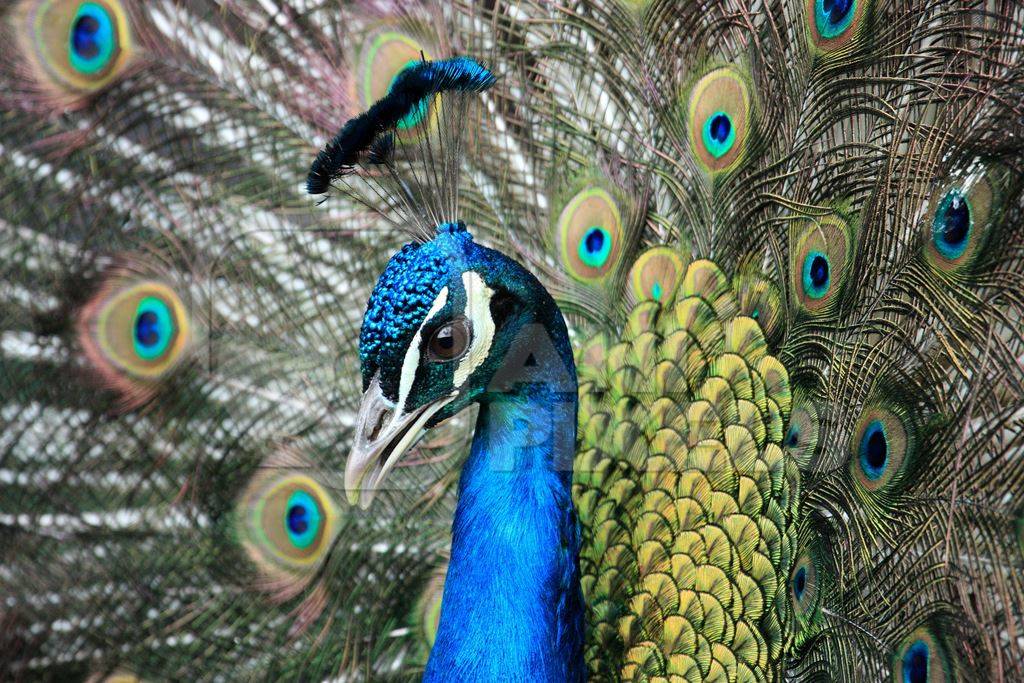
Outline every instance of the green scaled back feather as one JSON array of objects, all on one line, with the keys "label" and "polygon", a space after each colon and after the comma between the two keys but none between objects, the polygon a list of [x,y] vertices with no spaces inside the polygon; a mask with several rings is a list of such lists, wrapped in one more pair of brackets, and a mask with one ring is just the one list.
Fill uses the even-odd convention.
[{"label": "green scaled back feather", "polygon": [[[331,679],[406,680],[421,674],[437,618],[458,470],[468,445],[468,417],[456,419],[419,445],[368,514],[348,504],[340,480],[360,388],[356,342],[365,301],[387,258],[405,241],[397,208],[358,181],[318,206],[301,189],[311,159],[342,123],[382,95],[409,60],[471,54],[500,78],[471,111],[457,208],[476,238],[530,266],[566,312],[576,348],[581,404],[574,495],[584,535],[581,557],[591,680],[901,680],[925,660],[930,681],[1024,679],[1024,422],[1024,235],[1021,192],[1024,152],[1024,7],[1014,0],[985,3],[853,0],[842,17],[813,0],[463,3],[17,0],[0,11],[0,568],[0,679],[51,680]],[[281,510],[298,499],[310,513],[304,534],[282,533]],[[87,31],[75,55],[72,30],[84,13],[108,28],[103,41]],[[145,345],[131,332],[144,313],[147,329],[169,343]],[[439,119],[428,110],[405,128],[431,135]]]}]

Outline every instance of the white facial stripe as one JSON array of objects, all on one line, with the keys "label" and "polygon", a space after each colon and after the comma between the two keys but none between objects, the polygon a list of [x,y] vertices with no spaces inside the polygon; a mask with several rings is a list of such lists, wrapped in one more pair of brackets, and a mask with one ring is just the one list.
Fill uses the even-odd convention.
[{"label": "white facial stripe", "polygon": [[421,336],[425,325],[446,305],[448,298],[448,288],[446,285],[439,293],[410,343],[404,358],[400,378],[399,392],[397,404],[398,409],[393,417],[397,417],[404,411],[404,406],[414,382],[420,359]]},{"label": "white facial stripe", "polygon": [[494,337],[495,327],[490,310],[490,303],[494,292],[475,271],[467,271],[461,276],[467,300],[465,314],[472,324],[472,338],[469,352],[459,361],[454,373],[454,387],[461,387],[469,377],[486,359]]}]

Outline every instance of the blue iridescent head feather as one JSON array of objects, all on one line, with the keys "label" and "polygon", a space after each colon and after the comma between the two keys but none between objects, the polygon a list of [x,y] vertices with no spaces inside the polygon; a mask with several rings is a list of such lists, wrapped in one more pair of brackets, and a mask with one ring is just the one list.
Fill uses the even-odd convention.
[{"label": "blue iridescent head feather", "polygon": [[[373,290],[367,306],[360,335],[360,354],[364,390],[379,370],[384,378],[392,379],[400,368],[406,348],[440,291],[450,281],[450,259],[464,260],[473,241],[466,228],[442,226],[434,240],[421,244],[412,243],[404,245],[400,251],[391,258]],[[397,395],[397,384],[384,383],[384,394],[393,400]]]},{"label": "blue iridescent head feather", "polygon": [[[499,253],[475,243],[463,223],[447,223],[438,227],[434,238],[425,243],[405,245],[388,263],[369,299],[360,336],[360,354],[364,392],[376,377],[383,395],[389,402],[403,401],[401,408],[410,410],[458,389],[465,395],[438,415],[437,420],[450,415],[489,391],[487,384],[498,368],[520,328],[528,321],[539,323],[558,339],[555,346],[564,349],[562,361],[566,369],[573,366],[563,322],[553,301],[533,275],[517,263]],[[471,374],[463,373],[455,383],[460,363],[427,363],[424,356],[431,333],[454,320],[463,320],[474,345],[486,343],[486,348],[473,348],[481,358],[474,360]],[[418,368],[407,365],[411,346],[419,346]],[[399,396],[403,373],[411,385],[404,396]],[[484,331],[489,330],[493,338],[481,339]]]}]

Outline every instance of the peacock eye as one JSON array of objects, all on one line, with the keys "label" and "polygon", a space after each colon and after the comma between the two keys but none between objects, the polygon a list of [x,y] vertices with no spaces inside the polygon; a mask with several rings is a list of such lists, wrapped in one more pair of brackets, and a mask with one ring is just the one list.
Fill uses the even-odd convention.
[{"label": "peacock eye", "polygon": [[702,136],[707,150],[716,160],[727,153],[733,146],[735,139],[735,132],[729,115],[722,111],[717,111],[706,119]]},{"label": "peacock eye", "polygon": [[713,175],[732,169],[741,158],[753,128],[753,105],[746,78],[737,68],[726,66],[711,71],[694,84],[687,103],[688,126],[691,149],[698,162]]},{"label": "peacock eye", "polygon": [[427,345],[428,360],[432,362],[445,362],[460,358],[468,349],[470,337],[470,329],[468,321],[460,318],[449,322],[436,329],[429,338]]},{"label": "peacock eye", "polygon": [[831,39],[838,37],[845,32],[852,22],[855,15],[855,0],[818,0],[815,4],[815,18],[820,35],[824,38]]},{"label": "peacock eye", "polygon": [[107,67],[116,48],[116,30],[113,18],[107,9],[95,3],[83,3],[78,9],[72,22],[69,39],[69,61],[76,70],[83,74],[93,74]]},{"label": "peacock eye", "polygon": [[793,234],[794,244],[791,259],[792,286],[798,302],[807,313],[818,316],[834,310],[844,283],[850,274],[854,248],[853,229],[846,219],[837,214],[831,214],[802,222],[796,226]]},{"label": "peacock eye", "polygon": [[275,454],[258,469],[236,504],[236,531],[246,551],[265,581],[260,584],[264,589],[292,594],[311,580],[328,555],[338,530],[338,507],[330,492],[331,488],[328,482],[317,474],[315,469],[290,450]]},{"label": "peacock eye", "polygon": [[851,463],[854,477],[866,491],[875,491],[889,487],[891,482],[905,470],[912,457],[912,436],[905,416],[900,410],[880,405],[866,408],[860,419],[851,444],[853,455]]},{"label": "peacock eye", "polygon": [[112,279],[83,310],[81,331],[82,341],[91,360],[100,368],[110,367],[138,379],[154,380],[162,376],[181,359],[188,340],[189,322],[181,297],[168,286],[158,281],[146,280],[135,282]]},{"label": "peacock eye", "polygon": [[817,554],[811,547],[807,547],[797,557],[789,578],[789,599],[799,631],[808,631],[815,627],[818,617],[820,599],[823,595],[820,584],[820,568]]},{"label": "peacock eye", "polygon": [[947,649],[939,636],[928,626],[921,626],[914,630],[897,648],[894,655],[892,680],[896,683],[936,683],[954,680]]},{"label": "peacock eye", "polygon": [[952,189],[941,200],[933,218],[933,238],[935,247],[941,256],[948,260],[954,260],[960,258],[967,249],[969,239],[973,226],[973,218],[969,200],[960,190]]},{"label": "peacock eye", "polygon": [[923,222],[925,237],[925,257],[935,272],[946,275],[954,275],[972,268],[983,255],[985,246],[994,227],[993,219],[1000,206],[1001,173],[977,170],[937,189],[929,200],[930,210]]},{"label": "peacock eye", "polygon": [[864,431],[861,441],[859,451],[862,469],[869,479],[873,481],[878,479],[885,473],[888,460],[888,442],[884,426],[880,420],[873,420]]},{"label": "peacock eye", "polygon": [[928,645],[920,640],[916,640],[907,649],[902,660],[905,679],[913,682],[920,681],[924,682],[929,680],[929,663],[930,655]]},{"label": "peacock eye", "polygon": [[569,274],[575,279],[585,282],[597,282],[609,274],[616,265],[622,252],[624,229],[622,213],[615,197],[600,186],[591,186],[577,192],[564,206],[558,216],[557,231],[563,261]]},{"label": "peacock eye", "polygon": [[826,255],[816,251],[812,251],[805,257],[802,274],[805,294],[813,299],[820,299],[828,293],[830,282],[830,264]]},{"label": "peacock eye", "polygon": [[25,0],[25,15],[29,21],[24,34],[30,37],[25,54],[49,84],[66,93],[89,94],[100,91],[121,74],[131,54],[132,48],[128,13],[119,0]]},{"label": "peacock eye", "polygon": [[846,52],[864,36],[869,13],[873,0],[805,0],[806,15],[811,39],[818,50],[826,55]]},{"label": "peacock eye", "polygon": [[175,333],[175,326],[172,313],[168,305],[158,298],[150,296],[141,300],[137,306],[134,319],[133,342],[134,351],[141,358],[145,360],[152,360],[163,354],[167,349]]}]

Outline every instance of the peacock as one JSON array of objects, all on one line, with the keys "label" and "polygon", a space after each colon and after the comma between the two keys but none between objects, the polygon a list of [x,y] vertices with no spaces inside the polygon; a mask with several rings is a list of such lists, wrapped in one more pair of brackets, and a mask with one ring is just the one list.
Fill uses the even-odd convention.
[{"label": "peacock", "polygon": [[513,0],[152,0],[11,0],[0,11],[0,680],[117,682],[194,680],[395,681],[1024,681],[1024,6],[1015,0]]}]

